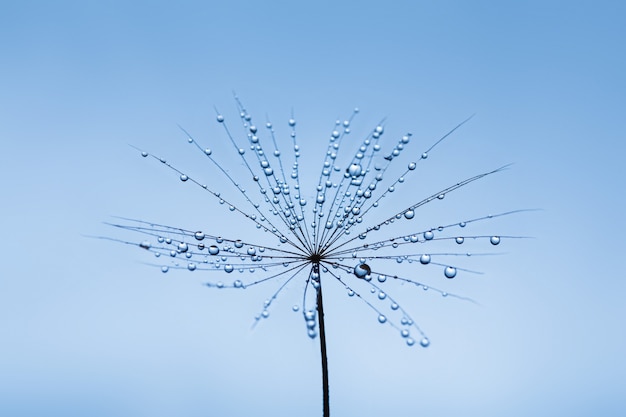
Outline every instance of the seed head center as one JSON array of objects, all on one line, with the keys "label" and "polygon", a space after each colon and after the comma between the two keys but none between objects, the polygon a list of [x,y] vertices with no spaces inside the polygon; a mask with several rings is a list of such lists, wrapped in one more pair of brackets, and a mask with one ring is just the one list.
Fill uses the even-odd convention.
[{"label": "seed head center", "polygon": [[313,253],[307,258],[310,262],[314,263],[319,264],[322,259],[322,255],[318,253]]}]

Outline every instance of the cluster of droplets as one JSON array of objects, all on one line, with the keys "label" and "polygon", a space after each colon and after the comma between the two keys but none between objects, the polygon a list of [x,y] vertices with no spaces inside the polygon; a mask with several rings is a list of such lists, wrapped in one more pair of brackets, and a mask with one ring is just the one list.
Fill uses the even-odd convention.
[{"label": "cluster of droplets", "polygon": [[[175,269],[185,269],[189,271],[260,273],[262,277],[206,282],[208,287],[244,289],[262,283],[282,279],[281,285],[265,303],[256,320],[268,318],[271,304],[288,284],[300,277],[306,277],[302,308],[294,304],[294,311],[302,311],[308,335],[314,339],[317,335],[317,309],[307,308],[307,288],[314,294],[321,290],[321,275],[334,278],[346,288],[348,296],[360,298],[376,315],[378,322],[396,328],[409,347],[417,343],[410,330],[417,330],[419,345],[426,347],[431,343],[404,308],[381,287],[390,280],[413,284],[426,290],[432,289],[444,296],[460,297],[410,278],[371,270],[385,268],[389,260],[443,268],[444,278],[453,279],[463,269],[444,260],[458,253],[436,253],[411,250],[407,253],[398,254],[399,249],[411,244],[450,240],[461,246],[468,240],[488,239],[491,245],[499,245],[501,236],[456,235],[451,237],[441,232],[453,225],[414,231],[400,236],[373,240],[372,236],[378,236],[393,223],[414,220],[418,208],[433,201],[444,199],[447,194],[483,177],[499,172],[502,168],[471,177],[424,198],[377,223],[367,225],[364,220],[369,212],[379,207],[381,199],[396,191],[428,156],[435,146],[465,122],[461,123],[421,153],[418,159],[407,164],[403,172],[384,185],[389,165],[401,156],[411,141],[411,133],[403,134],[391,149],[384,151],[380,141],[385,132],[384,123],[378,123],[360,143],[348,161],[339,161],[342,145],[353,146],[346,138],[351,134],[352,120],[360,111],[356,108],[350,118],[336,121],[331,133],[314,195],[314,203],[307,205],[307,199],[301,195],[299,167],[300,148],[297,142],[296,122],[292,115],[287,124],[292,145],[292,165],[286,170],[273,124],[267,120],[264,131],[259,128],[241,102],[236,99],[245,145],[236,140],[223,115],[217,111],[216,119],[252,180],[251,185],[258,193],[249,193],[215,158],[215,153],[211,148],[203,147],[183,128],[189,144],[193,144],[224,176],[244,198],[244,205],[231,203],[219,193],[173,166],[164,159],[141,150],[142,157],[151,156],[175,172],[183,183],[195,183],[232,212],[236,212],[273,237],[273,241],[260,244],[240,239],[228,239],[196,231],[132,220],[132,225],[114,225],[150,236],[139,243],[140,247],[169,262],[159,265],[163,273]],[[355,278],[357,282],[367,282],[373,301],[358,293],[348,281]],[[513,213],[509,212],[466,220],[455,224],[461,226]],[[347,257],[360,258],[356,265],[344,264]],[[379,303],[389,303],[382,308]]]}]

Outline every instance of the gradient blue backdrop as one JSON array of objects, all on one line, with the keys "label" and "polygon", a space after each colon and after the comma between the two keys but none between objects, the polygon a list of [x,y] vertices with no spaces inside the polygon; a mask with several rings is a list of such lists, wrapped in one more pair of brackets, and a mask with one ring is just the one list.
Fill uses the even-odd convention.
[{"label": "gradient blue backdrop", "polygon": [[481,258],[477,265],[484,275],[454,282],[452,288],[479,300],[480,306],[408,291],[409,307],[433,342],[429,349],[407,348],[391,329],[377,324],[370,311],[332,283],[326,286],[332,411],[334,416],[623,416],[626,412],[626,338],[623,265],[624,214],[625,6],[621,1],[552,1],[224,2],[4,1],[0,6],[0,141],[2,260],[0,283],[0,414],[8,416],[317,416],[322,414],[318,344],[307,337],[300,316],[289,311],[296,292],[276,301],[271,318],[251,332],[249,326],[273,288],[250,288],[246,293],[206,290],[200,276],[163,274],[143,264],[144,252],[82,235],[112,235],[114,231],[99,223],[119,214],[211,231],[212,226],[239,236],[246,231],[196,189],[183,185],[160,165],[141,159],[128,143],[148,149],[183,166],[197,159],[175,124],[179,123],[217,147],[224,138],[214,126],[214,105],[234,116],[233,88],[259,120],[269,114],[278,126],[295,112],[306,160],[320,160],[333,121],[359,106],[362,132],[387,115],[388,133],[410,131],[425,144],[474,112],[477,116],[436,152],[410,188],[451,182],[513,161],[513,168],[440,205],[451,220],[516,208],[544,209],[494,223],[502,232],[536,237],[503,245],[504,256]]}]

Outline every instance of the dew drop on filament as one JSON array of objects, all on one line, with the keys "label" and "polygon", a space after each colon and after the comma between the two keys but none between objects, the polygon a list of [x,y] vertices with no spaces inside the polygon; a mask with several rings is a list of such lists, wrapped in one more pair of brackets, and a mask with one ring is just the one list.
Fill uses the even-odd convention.
[{"label": "dew drop on filament", "polygon": [[446,278],[451,279],[455,277],[457,273],[457,272],[456,268],[449,266],[447,267],[446,267],[444,271],[444,276],[445,274]]},{"label": "dew drop on filament", "polygon": [[354,268],[354,275],[358,278],[364,278],[371,273],[371,269],[368,264],[363,263],[358,265]]}]

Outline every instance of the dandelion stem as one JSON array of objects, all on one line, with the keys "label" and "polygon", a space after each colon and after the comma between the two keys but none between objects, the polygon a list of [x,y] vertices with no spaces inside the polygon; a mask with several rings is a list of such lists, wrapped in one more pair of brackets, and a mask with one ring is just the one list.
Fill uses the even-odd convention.
[{"label": "dandelion stem", "polygon": [[319,325],[319,329],[322,372],[323,394],[323,417],[329,417],[330,414],[329,399],[328,364],[325,331],[325,327],[323,305],[323,301],[321,281],[320,279],[320,284],[317,289],[317,306]]}]

